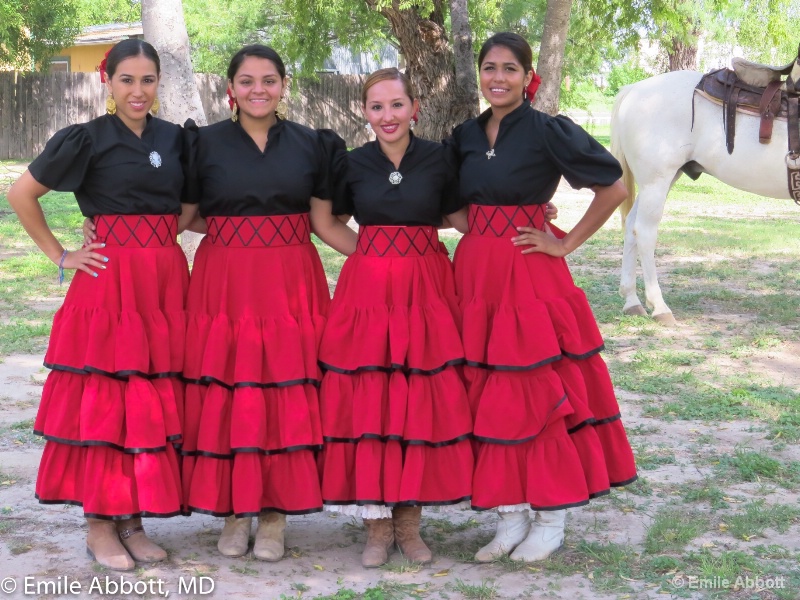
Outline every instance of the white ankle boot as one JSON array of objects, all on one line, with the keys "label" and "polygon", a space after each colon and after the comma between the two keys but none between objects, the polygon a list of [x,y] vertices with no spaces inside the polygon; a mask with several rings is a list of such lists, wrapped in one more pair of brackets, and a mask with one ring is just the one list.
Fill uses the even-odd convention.
[{"label": "white ankle boot", "polygon": [[510,558],[516,561],[532,562],[546,559],[563,544],[566,510],[558,510],[556,511],[537,511],[529,534],[523,542],[516,547]]},{"label": "white ankle boot", "polygon": [[513,512],[500,512],[495,536],[490,543],[480,549],[475,556],[476,562],[490,562],[508,554],[525,539],[529,532],[530,522],[528,510]]}]

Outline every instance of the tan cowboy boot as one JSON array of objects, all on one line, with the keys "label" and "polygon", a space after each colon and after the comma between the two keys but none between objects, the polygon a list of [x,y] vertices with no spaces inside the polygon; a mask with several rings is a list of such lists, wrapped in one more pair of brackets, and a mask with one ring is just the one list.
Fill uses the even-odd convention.
[{"label": "tan cowboy boot", "polygon": [[87,518],[89,530],[87,536],[87,554],[100,565],[106,568],[117,571],[132,571],[135,567],[135,563],[121,542],[114,522],[99,519]]},{"label": "tan cowboy boot", "polygon": [[512,512],[499,512],[500,519],[497,524],[495,537],[485,546],[478,550],[475,556],[475,562],[491,562],[508,554],[524,540],[530,531],[530,522],[528,510]]},{"label": "tan cowboy boot", "polygon": [[364,519],[364,523],[367,529],[367,540],[362,555],[362,566],[369,568],[379,567],[388,561],[389,554],[394,544],[394,528],[392,518],[383,518],[381,519]]},{"label": "tan cowboy boot", "polygon": [[533,562],[546,559],[563,544],[566,510],[537,511],[529,534],[525,540],[516,547],[510,558],[515,561]]},{"label": "tan cowboy boot", "polygon": [[285,514],[272,511],[261,512],[258,518],[258,524],[253,552],[255,557],[261,560],[272,562],[278,561],[282,559],[284,554],[284,532],[286,525],[286,518]]},{"label": "tan cowboy boot", "polygon": [[252,519],[251,517],[237,518],[233,515],[225,518],[225,524],[221,533],[217,546],[220,553],[225,556],[230,557],[240,557],[246,554],[248,550]]},{"label": "tan cowboy boot", "polygon": [[421,507],[397,507],[392,510],[395,542],[407,561],[425,564],[432,562],[432,553],[420,536]]},{"label": "tan cowboy boot", "polygon": [[132,558],[137,562],[150,563],[162,561],[167,558],[167,552],[148,538],[142,525],[141,518],[134,518],[117,522],[117,528],[121,542]]}]

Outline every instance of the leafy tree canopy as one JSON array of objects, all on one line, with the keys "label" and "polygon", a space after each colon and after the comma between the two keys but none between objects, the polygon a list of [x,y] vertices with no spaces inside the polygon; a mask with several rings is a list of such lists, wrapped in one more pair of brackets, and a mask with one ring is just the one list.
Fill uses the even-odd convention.
[{"label": "leafy tree canopy", "polygon": [[101,1],[93,0],[77,0],[79,8],[80,22],[83,27],[113,23],[126,23],[141,21],[141,5],[139,0],[105,0]]},{"label": "leafy tree canopy", "polygon": [[[564,74],[574,81],[584,81],[608,65],[627,62],[637,50],[641,39],[647,38],[666,48],[675,40],[696,45],[699,38],[732,49],[739,47],[747,58],[770,63],[788,62],[797,50],[798,36],[792,25],[800,21],[800,0],[613,0],[573,0]],[[245,43],[264,42],[276,48],[295,74],[309,75],[321,68],[334,43],[370,53],[385,43],[397,44],[391,34],[390,24],[380,10],[391,5],[392,0],[182,0],[196,71],[224,74],[229,58]],[[494,2],[469,2],[469,11],[476,51],[481,41],[496,31],[509,30],[518,32],[531,42],[536,54],[543,30],[546,0],[498,0]],[[140,18],[139,0],[68,0],[64,3],[45,0],[0,0],[0,23],[13,23],[21,19],[20,5],[31,2],[49,13],[67,11],[71,1],[77,3],[81,25],[134,21]],[[422,18],[437,13],[446,15],[448,3],[443,0],[394,0],[398,7],[416,11]],[[564,89],[565,104],[580,101]],[[3,48],[11,47],[5,40]]]},{"label": "leafy tree canopy", "polygon": [[33,70],[38,65],[48,65],[48,59],[62,48],[71,44],[79,30],[78,11],[74,0],[63,0],[56,2],[49,0],[0,0],[0,65],[7,66],[22,70]]}]

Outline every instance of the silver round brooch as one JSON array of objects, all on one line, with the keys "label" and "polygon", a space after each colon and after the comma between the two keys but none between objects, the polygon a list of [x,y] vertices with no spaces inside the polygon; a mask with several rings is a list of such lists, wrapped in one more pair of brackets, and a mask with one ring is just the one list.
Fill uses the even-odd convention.
[{"label": "silver round brooch", "polygon": [[160,155],[157,151],[152,151],[149,155],[149,159],[150,163],[153,167],[158,168],[162,165],[162,160]]},{"label": "silver round brooch", "polygon": [[396,172],[392,172],[389,176],[389,180],[391,184],[395,185],[400,184],[403,178],[400,172],[394,171]]}]

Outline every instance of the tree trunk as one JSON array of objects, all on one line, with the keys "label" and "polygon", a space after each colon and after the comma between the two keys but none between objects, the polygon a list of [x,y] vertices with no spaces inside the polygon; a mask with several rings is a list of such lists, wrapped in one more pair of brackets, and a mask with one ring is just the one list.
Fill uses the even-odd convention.
[{"label": "tree trunk", "polygon": [[[161,106],[158,117],[181,125],[190,117],[200,126],[206,125],[207,121],[194,77],[190,56],[190,47],[183,14],[182,0],[141,0],[142,21],[145,38],[158,50],[161,63],[161,80],[159,90],[159,97]],[[188,259],[191,263],[202,235],[185,231],[181,236],[181,245]]]},{"label": "tree trunk", "polygon": [[[673,37],[672,42],[671,49],[668,49],[669,71],[685,70],[697,70],[697,56],[698,50],[696,42],[688,43]],[[697,36],[693,34],[694,40]]]},{"label": "tree trunk", "polygon": [[536,95],[534,104],[535,108],[550,115],[554,115],[558,112],[564,57],[570,19],[572,0],[547,0],[547,6],[540,51],[536,70],[542,81]]},{"label": "tree trunk", "polygon": [[475,58],[473,50],[472,33],[469,20],[467,0],[449,0],[450,12],[452,45],[455,59],[455,70],[456,84],[460,93],[459,102],[473,105],[473,111],[476,116],[479,111],[479,94],[475,69]]},{"label": "tree trunk", "polygon": [[[442,0],[434,0],[434,10],[426,17],[419,14],[416,9],[399,9],[400,0],[393,0],[392,5],[377,9],[388,19],[392,32],[398,41],[407,66],[406,71],[410,78],[421,105],[419,123],[415,132],[421,137],[434,140],[439,140],[449,136],[453,127],[476,115],[476,106],[474,101],[464,96],[457,85],[454,73],[454,59],[445,28]],[[375,0],[367,0],[371,8],[377,8]]]}]

